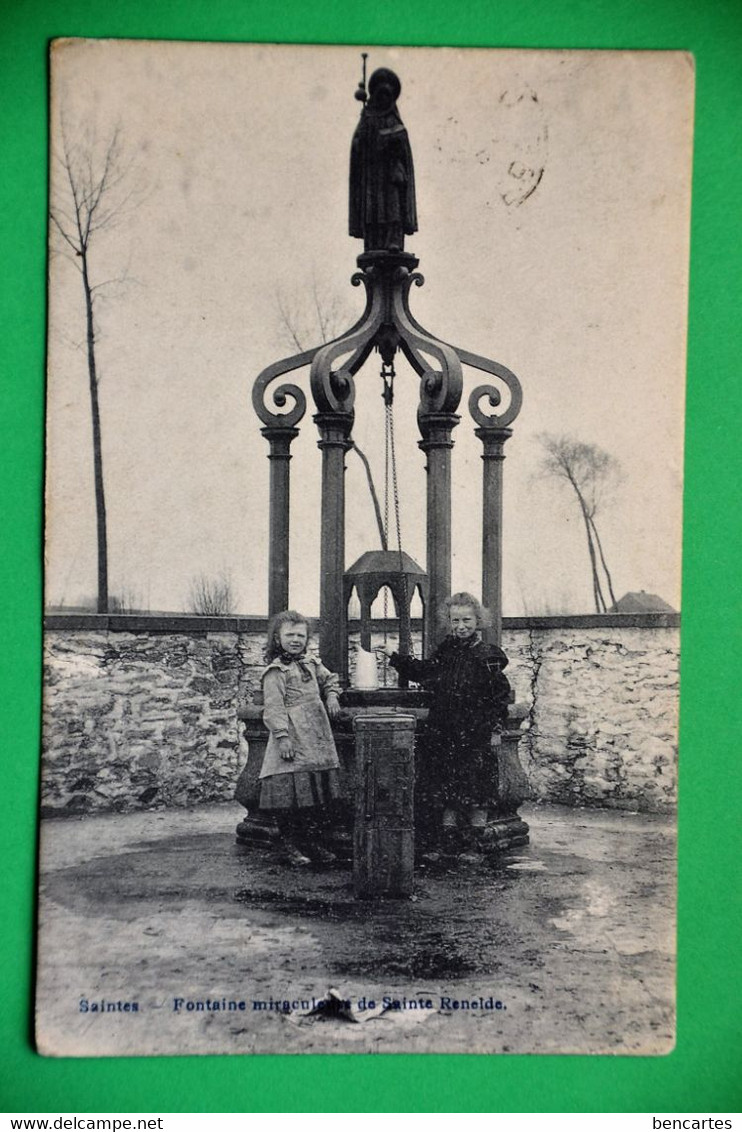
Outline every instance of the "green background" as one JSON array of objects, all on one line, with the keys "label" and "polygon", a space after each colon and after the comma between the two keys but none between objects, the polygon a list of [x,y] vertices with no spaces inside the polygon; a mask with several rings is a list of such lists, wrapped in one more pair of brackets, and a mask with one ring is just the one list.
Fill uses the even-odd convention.
[{"label": "green background", "polygon": [[[355,3],[351,0],[117,0],[0,0],[0,91],[3,296],[1,452],[4,511],[2,558],[2,765],[0,861],[6,882],[0,992],[0,1107],[4,1111],[252,1111],[257,1112],[740,1111],[742,1047],[740,1036],[740,751],[742,700],[739,689],[741,592],[740,477],[742,196],[742,4],[737,0],[486,0]],[[681,732],[679,1015],[677,1050],[665,1058],[477,1056],[344,1056],[180,1058],[55,1061],[37,1057],[31,1045],[36,823],[40,691],[43,428],[43,383],[45,340],[47,46],[57,36],[575,48],[684,49],[696,55],[697,87],[687,413]]]}]

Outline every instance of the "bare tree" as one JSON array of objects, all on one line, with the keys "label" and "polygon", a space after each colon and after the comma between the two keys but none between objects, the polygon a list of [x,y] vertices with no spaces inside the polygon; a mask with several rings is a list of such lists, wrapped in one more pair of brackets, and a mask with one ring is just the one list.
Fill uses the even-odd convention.
[{"label": "bare tree", "polygon": [[237,597],[230,574],[223,570],[217,577],[213,578],[202,573],[194,577],[190,585],[188,601],[188,612],[203,616],[228,616],[235,613],[237,604]]},{"label": "bare tree", "polygon": [[[282,333],[299,352],[330,341],[352,325],[353,319],[347,304],[337,293],[321,285],[313,273],[311,285],[305,293],[299,294],[297,290],[288,293],[280,289],[276,290],[276,302]],[[352,447],[363,464],[379,531],[382,548],[387,550],[387,536],[382,518],[381,509],[369,460],[354,441]]]},{"label": "bare tree", "polygon": [[526,591],[521,577],[516,575],[516,582],[521,598],[523,617],[548,617],[569,615],[572,610],[569,596],[567,592],[563,590],[559,592],[545,590],[535,594]]},{"label": "bare tree", "polygon": [[596,612],[605,612],[607,607],[602,584],[606,584],[611,603],[615,605],[616,599],[610,574],[596,523],[596,516],[622,478],[620,463],[617,459],[596,445],[584,443],[572,437],[542,433],[538,438],[544,452],[540,468],[540,473],[566,483],[574,490],[584,523],[590,562],[592,583]]},{"label": "bare tree", "polygon": [[353,320],[347,304],[338,294],[319,282],[313,273],[310,286],[300,292],[297,287],[290,291],[278,288],[276,292],[276,305],[282,334],[300,352],[318,344],[326,343],[351,326]]},{"label": "bare tree", "polygon": [[100,374],[96,349],[96,302],[103,288],[123,281],[124,275],[94,280],[91,250],[101,233],[113,228],[140,196],[140,190],[133,175],[133,159],[125,157],[118,128],[101,144],[97,143],[94,133],[81,131],[79,140],[72,141],[69,128],[63,119],[60,130],[60,146],[53,156],[56,166],[52,181],[53,191],[50,213],[53,234],[57,235],[58,249],[79,272],[84,300],[89,388],[92,428],[97,540],[97,612],[108,612],[108,550],[99,399]]},{"label": "bare tree", "polygon": [[[277,289],[276,302],[281,328],[288,341],[299,351],[330,341],[352,325],[353,319],[347,304],[337,293],[319,284],[313,273],[311,285],[301,296],[296,289],[290,293]],[[363,464],[373,506],[382,548],[387,549],[388,537],[370,463],[367,457],[354,440],[351,446]]]},{"label": "bare tree", "polygon": [[110,613],[121,614],[131,614],[144,612],[146,606],[140,590],[124,583],[115,593],[109,594],[108,604]]}]

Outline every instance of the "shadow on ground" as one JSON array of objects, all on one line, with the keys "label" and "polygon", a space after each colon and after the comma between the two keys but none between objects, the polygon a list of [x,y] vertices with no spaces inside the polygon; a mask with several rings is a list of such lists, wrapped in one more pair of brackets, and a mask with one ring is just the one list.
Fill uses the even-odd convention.
[{"label": "shadow on ground", "polygon": [[[228,805],[186,810],[44,822],[42,834],[42,884],[37,1034],[41,1051],[62,1055],[278,1051],[665,1052],[672,1046],[674,985],[674,826],[666,817],[548,807],[530,807],[531,845],[492,864],[418,869],[413,900],[355,901],[348,870],[287,870],[267,852],[237,847],[232,833],[242,811]],[[351,1007],[337,1015],[315,1007],[333,986]]]}]

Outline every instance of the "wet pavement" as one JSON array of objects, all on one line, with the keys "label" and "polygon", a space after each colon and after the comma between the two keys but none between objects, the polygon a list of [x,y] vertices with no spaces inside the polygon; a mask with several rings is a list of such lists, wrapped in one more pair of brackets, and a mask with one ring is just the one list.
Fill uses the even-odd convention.
[{"label": "wet pavement", "polygon": [[492,1052],[667,1053],[674,1043],[674,971],[675,829],[671,817],[546,806],[522,807],[532,843],[492,863],[436,864],[418,870],[413,900],[356,901],[347,869],[286,869],[271,853],[236,846],[233,830],[245,811],[232,804],[181,810],[45,821],[42,841],[37,1040],[42,1051],[63,1056],[162,1053],[319,1052]]}]

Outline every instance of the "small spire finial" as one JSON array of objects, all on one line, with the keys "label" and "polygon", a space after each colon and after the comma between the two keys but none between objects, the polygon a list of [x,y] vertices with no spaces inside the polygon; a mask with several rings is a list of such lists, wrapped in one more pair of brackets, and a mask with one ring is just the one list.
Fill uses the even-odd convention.
[{"label": "small spire finial", "polygon": [[361,102],[365,103],[367,99],[366,82],[366,70],[368,53],[364,52],[362,54],[362,77],[355,92],[355,98]]}]

